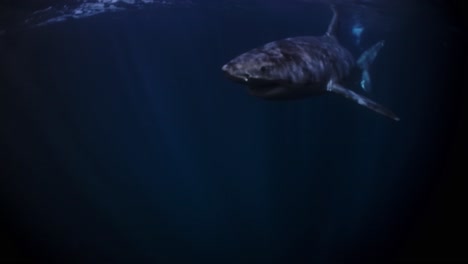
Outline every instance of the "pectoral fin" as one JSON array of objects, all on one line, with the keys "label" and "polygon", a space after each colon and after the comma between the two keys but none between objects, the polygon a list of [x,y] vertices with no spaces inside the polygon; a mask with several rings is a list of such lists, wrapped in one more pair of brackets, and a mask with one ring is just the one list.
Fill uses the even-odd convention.
[{"label": "pectoral fin", "polygon": [[374,111],[378,113],[388,117],[396,121],[401,120],[393,112],[389,110],[368,98],[364,96],[358,94],[335,83],[330,81],[327,86],[327,91],[329,91],[343,96],[353,101]]}]

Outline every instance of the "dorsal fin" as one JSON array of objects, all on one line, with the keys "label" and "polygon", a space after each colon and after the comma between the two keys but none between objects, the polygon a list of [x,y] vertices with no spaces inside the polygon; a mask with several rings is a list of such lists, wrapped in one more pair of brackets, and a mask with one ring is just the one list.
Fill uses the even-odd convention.
[{"label": "dorsal fin", "polygon": [[333,13],[333,17],[328,27],[328,29],[326,33],[326,35],[331,37],[335,37],[336,32],[337,30],[338,18],[338,14],[336,8],[334,4],[331,4],[330,7],[331,8]]}]

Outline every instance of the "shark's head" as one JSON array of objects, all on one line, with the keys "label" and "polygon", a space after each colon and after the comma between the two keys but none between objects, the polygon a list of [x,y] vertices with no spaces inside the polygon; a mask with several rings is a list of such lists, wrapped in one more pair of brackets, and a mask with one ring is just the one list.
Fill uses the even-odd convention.
[{"label": "shark's head", "polygon": [[262,47],[256,48],[238,56],[222,66],[222,71],[231,79],[248,87],[248,90],[251,95],[268,99],[289,99],[303,96],[304,90],[303,84],[307,81],[307,71],[305,66],[304,57],[301,53],[294,49],[297,47],[289,41],[283,41],[270,42]]},{"label": "shark's head", "polygon": [[254,49],[239,56],[233,59],[223,66],[222,69],[229,78],[237,82],[247,85],[254,85],[260,83],[264,84],[268,83],[272,83],[279,80],[275,70],[278,66],[278,59],[273,58],[270,53],[263,49]]},{"label": "shark's head", "polygon": [[285,58],[279,49],[271,48],[263,47],[254,49],[238,56],[230,61],[222,67],[223,72],[232,80],[247,86],[250,94],[254,96],[270,99],[280,99],[289,93],[289,89],[287,89],[287,84],[291,83],[290,69],[288,69],[287,63]]}]

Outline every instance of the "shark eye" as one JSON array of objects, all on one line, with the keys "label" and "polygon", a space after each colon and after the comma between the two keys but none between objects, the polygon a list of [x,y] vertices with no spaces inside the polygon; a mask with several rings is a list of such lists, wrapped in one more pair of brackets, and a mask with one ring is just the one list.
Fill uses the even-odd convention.
[{"label": "shark eye", "polygon": [[267,71],[269,67],[265,66],[261,66],[260,69],[261,72],[263,73],[267,72]]}]

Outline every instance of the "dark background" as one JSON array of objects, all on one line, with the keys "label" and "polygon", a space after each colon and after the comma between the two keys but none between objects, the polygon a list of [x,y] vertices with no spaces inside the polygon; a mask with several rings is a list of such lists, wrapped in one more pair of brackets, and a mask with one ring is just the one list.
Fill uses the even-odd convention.
[{"label": "dark background", "polygon": [[[468,235],[464,213],[467,170],[462,161],[466,154],[466,33],[465,4],[461,1],[414,2],[405,9],[366,8],[350,5],[342,7],[342,42],[356,55],[382,38],[387,41],[372,70],[375,90],[368,96],[397,112],[402,121],[395,123],[339,97],[325,96],[294,102],[272,103],[249,97],[244,89],[224,79],[219,68],[232,57],[262,43],[288,36],[324,33],[330,17],[328,7],[319,4],[252,1],[244,5],[229,0],[229,6],[201,4],[190,8],[154,8],[104,15],[32,29],[11,27],[25,11],[36,7],[4,2],[10,18],[2,20],[10,31],[0,38],[0,123],[2,258],[7,261],[62,263],[116,262],[187,263],[340,263],[405,260],[467,260],[464,238]],[[351,14],[359,14],[367,27],[360,46],[355,45],[350,32]]]}]

